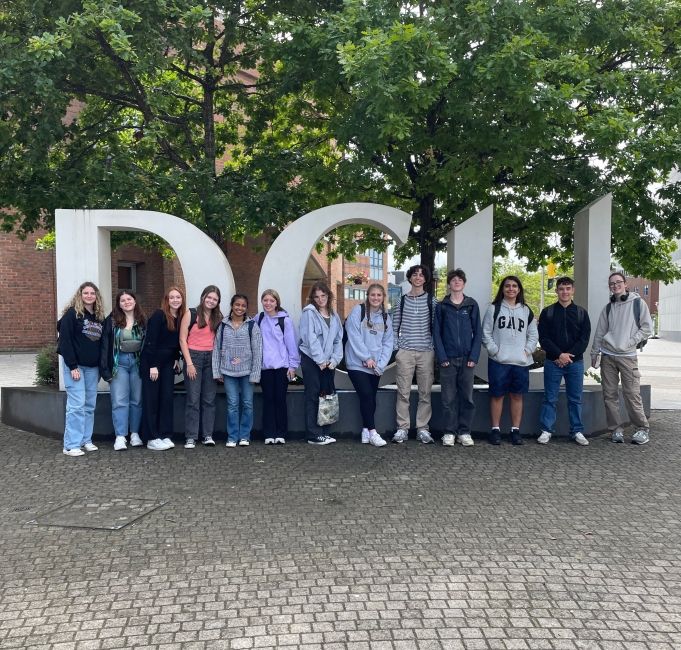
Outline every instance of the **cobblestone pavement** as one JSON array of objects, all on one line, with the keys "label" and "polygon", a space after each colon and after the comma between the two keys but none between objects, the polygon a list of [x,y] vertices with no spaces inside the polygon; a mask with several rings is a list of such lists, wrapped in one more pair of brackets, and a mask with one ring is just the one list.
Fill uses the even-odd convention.
[{"label": "cobblestone pavement", "polygon": [[[616,445],[599,436],[586,449],[565,441],[494,448],[480,442],[468,449],[410,443],[378,449],[347,441],[321,448],[299,443],[273,447],[177,449],[162,453],[138,449],[115,453],[108,444],[83,458],[63,457],[59,441],[0,426],[1,477],[0,510],[0,648],[260,648],[389,649],[430,648],[494,649],[673,649],[681,647],[681,498],[678,412],[658,411],[653,414],[652,442],[646,446]],[[119,531],[37,526],[26,522],[79,496],[102,500],[134,497],[167,503]]]}]

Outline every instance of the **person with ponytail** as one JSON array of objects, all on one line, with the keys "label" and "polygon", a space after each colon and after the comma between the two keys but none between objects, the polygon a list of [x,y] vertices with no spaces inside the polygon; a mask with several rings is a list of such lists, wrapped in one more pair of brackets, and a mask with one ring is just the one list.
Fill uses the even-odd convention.
[{"label": "person with ponytail", "polygon": [[381,284],[375,283],[368,286],[366,302],[353,308],[346,321],[347,342],[345,346],[345,357],[348,374],[358,396],[362,423],[361,442],[379,447],[386,445],[386,441],[380,436],[375,427],[376,396],[380,379],[391,357],[393,346],[393,330],[391,320],[385,309],[386,292]]},{"label": "person with ponytail", "polygon": [[261,330],[263,351],[263,362],[261,376],[261,385],[263,405],[263,432],[266,444],[284,444],[288,433],[287,390],[289,381],[295,380],[297,368],[300,364],[300,356],[297,345],[297,338],[295,328],[289,314],[282,308],[279,293],[272,289],[266,289],[261,296],[262,312],[258,315],[257,323]]},{"label": "person with ponytail", "polygon": [[221,295],[218,287],[210,284],[202,292],[198,307],[185,311],[180,328],[180,347],[183,354],[186,395],[185,420],[185,449],[194,449],[199,433],[199,420],[202,427],[202,441],[204,445],[215,446],[213,438],[215,415],[215,402],[217,386],[212,374],[212,356],[216,333],[223,317],[220,308]]},{"label": "person with ponytail", "polygon": [[212,357],[213,379],[224,382],[227,399],[227,408],[226,425],[228,437],[226,447],[246,446],[250,445],[253,416],[253,384],[260,382],[262,362],[262,339],[260,330],[256,322],[247,316],[248,298],[243,294],[235,294],[230,300],[230,312],[221,322],[215,340]]}]

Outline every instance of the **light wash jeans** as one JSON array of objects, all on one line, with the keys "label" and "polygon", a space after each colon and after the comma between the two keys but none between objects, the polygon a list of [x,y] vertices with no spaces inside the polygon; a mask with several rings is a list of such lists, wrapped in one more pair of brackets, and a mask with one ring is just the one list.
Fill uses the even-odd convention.
[{"label": "light wash jeans", "polygon": [[80,379],[74,382],[67,364],[62,360],[64,383],[67,395],[64,437],[64,450],[78,449],[85,444],[91,442],[94,424],[94,414],[97,396],[97,387],[99,380],[99,368],[79,366]]},{"label": "light wash jeans", "polygon": [[546,359],[544,366],[544,398],[540,418],[540,426],[542,431],[553,433],[556,419],[556,408],[561,382],[564,378],[568,410],[570,438],[574,438],[577,433],[583,433],[584,429],[582,421],[582,400],[584,367],[583,360],[576,361],[560,368],[553,361]]},{"label": "light wash jeans", "polygon": [[253,386],[249,380],[249,376],[235,377],[224,375],[224,383],[227,400],[227,423],[228,441],[237,442],[241,440],[250,440],[253,421]]},{"label": "light wash jeans", "polygon": [[139,433],[142,413],[141,403],[142,383],[136,361],[135,354],[122,352],[119,355],[117,371],[110,384],[110,393],[114,431],[116,436],[127,436],[128,432]]}]

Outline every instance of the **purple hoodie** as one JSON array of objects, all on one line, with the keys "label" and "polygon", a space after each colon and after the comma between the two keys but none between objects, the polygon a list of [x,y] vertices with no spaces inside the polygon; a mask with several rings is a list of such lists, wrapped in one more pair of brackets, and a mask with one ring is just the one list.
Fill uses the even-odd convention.
[{"label": "purple hoodie", "polygon": [[[297,344],[297,338],[293,322],[286,311],[281,310],[273,318],[262,312],[256,316],[262,334],[263,360],[262,369],[276,369],[280,368],[295,369],[300,365],[300,356]],[[282,333],[279,323],[279,317],[284,317],[284,332]]]}]

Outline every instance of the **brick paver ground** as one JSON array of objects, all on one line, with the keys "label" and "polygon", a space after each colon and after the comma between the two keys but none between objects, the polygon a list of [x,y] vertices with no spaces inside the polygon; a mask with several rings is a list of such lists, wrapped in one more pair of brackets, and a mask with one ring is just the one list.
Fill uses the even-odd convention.
[{"label": "brick paver ground", "polygon": [[[347,441],[321,448],[299,443],[278,447],[223,448],[152,452],[140,449],[114,453],[110,445],[84,458],[65,458],[59,441],[0,426],[0,648],[243,648],[406,649],[410,648],[668,650],[681,648],[681,509],[679,412],[654,412],[652,442],[647,446],[615,445],[600,436],[586,449],[565,441],[494,448],[480,442],[470,449],[409,444],[378,449]],[[78,496],[95,498],[132,497],[168,501],[166,505],[118,532],[37,526],[25,522]]]}]

